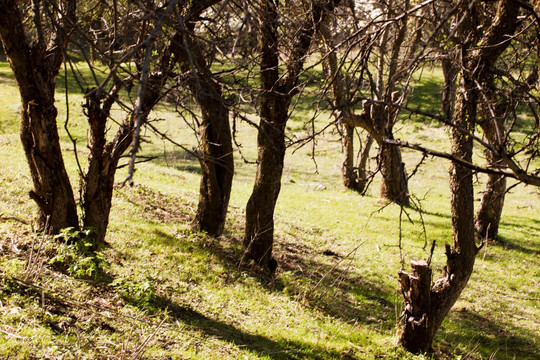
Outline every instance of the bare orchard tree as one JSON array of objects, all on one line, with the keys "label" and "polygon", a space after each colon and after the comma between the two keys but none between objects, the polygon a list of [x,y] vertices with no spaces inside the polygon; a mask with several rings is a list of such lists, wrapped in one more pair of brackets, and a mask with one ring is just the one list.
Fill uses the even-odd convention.
[{"label": "bare orchard tree", "polygon": [[10,64],[20,92],[23,112],[21,120],[20,135],[32,178],[34,188],[30,191],[30,196],[38,206],[37,220],[39,229],[46,232],[57,233],[61,228],[78,226],[78,216],[72,188],[63,160],[57,128],[57,110],[54,104],[55,98],[56,79],[63,61],[69,35],[75,22],[76,0],[67,0],[58,2],[64,11],[62,15],[48,2],[35,1],[27,3],[13,0],[1,0],[0,5],[0,36],[5,53]]},{"label": "bare orchard tree", "polygon": [[[342,165],[342,178],[344,186],[360,193],[364,193],[369,180],[367,169],[370,151],[373,140],[372,136],[368,135],[359,155],[359,161],[355,164],[355,119],[358,115],[354,113],[353,99],[362,88],[362,71],[354,71],[362,68],[366,65],[372,44],[368,35],[364,36],[359,44],[355,44],[355,48],[359,48],[359,53],[354,60],[358,63],[354,68],[345,69],[348,78],[353,78],[357,81],[347,81],[344,75],[343,63],[336,37],[338,33],[337,24],[345,21],[347,30],[352,27],[342,18],[348,13],[344,12],[338,21],[331,13],[327,14],[319,29],[319,33],[324,43],[324,63],[327,76],[333,96],[333,102],[332,106],[338,125],[342,124],[342,138],[344,153],[344,161]],[[356,80],[356,73],[360,73],[358,77]]]},{"label": "bare orchard tree", "polygon": [[452,150],[451,157],[458,160],[453,162],[450,172],[450,181],[453,239],[453,246],[446,245],[447,264],[443,276],[431,286],[431,272],[430,263],[423,261],[413,261],[411,275],[400,271],[400,281],[405,304],[400,335],[400,343],[411,352],[427,351],[431,349],[433,339],[437,330],[465,287],[473,270],[476,255],[480,249],[475,244],[474,222],[473,170],[463,163],[472,163],[474,131],[478,114],[477,109],[482,87],[487,81],[496,61],[507,47],[517,27],[518,22],[519,8],[511,0],[501,0],[496,4],[497,8],[490,27],[481,29],[479,17],[491,5],[465,1],[461,2],[459,16],[456,20],[458,44],[457,49],[460,56],[460,78],[455,106],[453,113],[451,135]]},{"label": "bare orchard tree", "polygon": [[[171,0],[164,9],[156,6],[143,9],[129,6],[118,8],[114,16],[124,19],[123,23],[131,29],[138,28],[138,42],[123,43],[113,36],[105,36],[98,42],[84,30],[89,25],[75,18],[75,2],[67,1],[61,4],[54,2],[34,2],[32,6],[23,6],[11,1],[0,2],[0,32],[6,53],[10,61],[21,92],[21,97],[25,110],[21,123],[21,136],[35,188],[30,194],[39,206],[38,222],[42,229],[53,233],[67,227],[91,227],[96,230],[98,243],[104,240],[108,223],[115,175],[119,159],[130,144],[136,116],[145,115],[156,100],[140,91],[137,104],[128,105],[120,99],[122,91],[138,83],[139,90],[153,84],[151,75],[143,70],[148,67],[141,63],[137,72],[129,74],[130,70],[125,64],[146,60],[148,56],[136,56],[141,53],[150,54],[165,22],[170,16],[177,1]],[[54,103],[56,77],[62,64],[68,43],[67,34],[72,34],[72,51],[89,60],[89,67],[94,75],[92,79],[82,79],[74,63],[70,63],[73,76],[85,93],[86,103],[84,107],[89,126],[88,146],[90,151],[86,172],[79,167],[81,179],[80,199],[83,212],[82,221],[80,225],[72,188],[65,169],[57,129],[57,113]],[[125,108],[127,116],[119,125],[116,135],[108,141],[106,137],[111,110],[116,103]],[[109,68],[104,81],[99,80],[87,55],[89,49]],[[114,30],[104,27],[103,32],[125,33],[123,26],[115,26]],[[23,16],[30,16],[32,22],[23,24]],[[36,35],[34,40],[30,39],[30,34]],[[69,117],[64,127],[68,128]],[[110,6],[106,2],[99,6]],[[87,86],[93,81],[94,87]],[[119,73],[125,74],[123,80]],[[66,64],[66,82],[68,76]]]},{"label": "bare orchard tree", "polygon": [[[289,115],[289,105],[297,90],[298,78],[301,73],[308,54],[325,13],[333,10],[340,0],[330,0],[310,1],[308,9],[296,10],[289,7],[287,12],[280,8],[280,4],[271,0],[261,0],[255,4],[259,20],[260,64],[261,93],[260,98],[257,169],[254,188],[246,207],[246,229],[244,241],[245,259],[251,260],[260,265],[275,268],[275,261],[272,257],[274,234],[274,211],[280,190],[285,152],[285,128]],[[282,26],[286,13],[297,15],[286,29]],[[283,57],[281,44],[286,44],[287,48]],[[280,65],[280,58],[286,57],[284,63]],[[280,69],[281,65],[285,68],[284,73]]]},{"label": "bare orchard tree", "polygon": [[[343,124],[345,129],[344,139],[346,159],[343,168],[343,176],[346,186],[362,189],[366,182],[354,172],[352,138],[355,126],[365,129],[378,145],[378,168],[382,176],[380,194],[381,198],[403,205],[409,205],[408,180],[400,149],[386,144],[385,139],[394,139],[393,130],[398,120],[402,103],[406,103],[410,91],[409,86],[412,73],[416,70],[423,51],[422,42],[422,28],[427,12],[426,8],[433,1],[426,1],[415,6],[409,0],[401,1],[396,0],[388,2],[376,2],[372,4],[374,8],[363,17],[355,16],[356,26],[348,29],[353,33],[343,35],[353,40],[343,44],[350,47],[341,52],[346,55],[352,55],[352,59],[337,60],[335,35],[338,31],[332,31],[328,26],[328,21],[321,29],[321,35],[329,51],[326,61],[331,72],[332,89],[334,94],[336,113]],[[341,73],[341,66],[349,61],[356,62],[356,67],[347,67],[347,71],[359,77],[359,85],[366,82],[370,95],[363,94],[356,88],[352,93],[346,89]],[[351,100],[356,91],[356,98],[364,98],[363,109],[356,114]]]},{"label": "bare orchard tree", "polygon": [[[211,68],[214,48],[219,46],[218,39],[209,38],[203,39],[204,28],[199,30],[200,34],[195,33],[196,21],[203,11],[211,4],[220,1],[208,1],[206,7],[191,9],[187,13],[171,40],[175,44],[173,51],[182,71],[189,74],[188,81],[191,91],[201,110],[201,120],[199,128],[201,143],[198,156],[201,167],[201,176],[199,202],[197,212],[193,224],[195,229],[202,230],[213,236],[219,236],[223,233],[231,190],[234,171],[234,163],[231,131],[229,121],[229,110],[227,102],[224,97],[221,84],[213,74]],[[219,18],[218,10],[209,10],[210,16]]]}]

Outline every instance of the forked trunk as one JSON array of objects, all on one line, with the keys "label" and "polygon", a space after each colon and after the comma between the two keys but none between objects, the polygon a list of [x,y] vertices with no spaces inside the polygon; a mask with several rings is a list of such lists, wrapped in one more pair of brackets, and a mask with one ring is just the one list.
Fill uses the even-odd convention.
[{"label": "forked trunk", "polygon": [[246,229],[244,241],[245,260],[253,260],[257,265],[268,266],[271,271],[275,266],[272,262],[272,255],[274,224],[273,214],[280,190],[285,152],[285,128],[288,117],[288,109],[308,52],[312,44],[313,37],[318,30],[323,16],[326,11],[332,11],[340,0],[313,2],[310,12],[301,26],[291,46],[291,56],[287,59],[285,75],[281,76],[279,66],[279,46],[278,29],[279,15],[278,2],[263,0],[260,5],[261,9],[260,46],[261,44],[260,71],[261,84],[260,125],[258,131],[258,157],[257,172],[253,191],[246,207]]},{"label": "forked trunk", "polygon": [[[456,163],[452,163],[450,174],[451,207],[453,238],[453,246],[446,245],[447,264],[442,278],[436,281],[429,292],[423,290],[419,293],[418,289],[425,289],[425,285],[431,283],[431,272],[428,263],[413,264],[413,276],[404,273],[400,273],[401,287],[404,298],[404,311],[402,315],[400,342],[407,350],[414,353],[431,350],[433,339],[442,322],[463,291],[473,270],[476,255],[480,249],[475,245],[473,178],[472,169]],[[496,17],[480,42],[479,51],[463,56],[463,67],[453,117],[455,126],[451,131],[451,152],[453,157],[472,163],[473,145],[472,135],[475,128],[477,116],[477,105],[480,94],[478,84],[484,83],[494,63],[510,42],[504,41],[515,32],[519,9],[511,1],[503,0],[499,4]],[[473,17],[464,12],[464,20],[457,32],[469,40],[477,27]],[[462,54],[467,53],[467,48],[461,48]],[[464,10],[468,6],[464,1]]]},{"label": "forked trunk", "polygon": [[133,124],[130,117],[119,128],[113,140],[108,143],[106,142],[107,122],[114,97],[110,97],[103,103],[98,95],[94,93],[87,96],[87,108],[90,131],[88,140],[90,153],[87,170],[82,183],[82,190],[83,226],[96,229],[96,242],[104,242],[108,225],[112,201],[115,175],[120,157],[127,149],[131,143]]},{"label": "forked trunk", "polygon": [[[465,287],[472,272],[477,249],[475,244],[474,225],[473,181],[472,172],[469,168],[453,163],[451,167],[450,177],[451,204],[453,236],[453,247],[447,245],[446,249],[447,263],[444,276],[433,284],[430,290],[426,290],[431,282],[431,270],[426,262],[412,263],[412,276],[402,272],[400,274],[401,287],[405,302],[399,342],[410,352],[417,353],[423,351],[430,351],[435,333]],[[470,81],[463,84],[455,110],[454,117],[456,124],[473,133],[476,115],[476,104],[478,95],[476,91],[471,91],[474,83]],[[452,156],[471,162],[472,158],[473,143],[470,137],[453,128],[452,133]]]}]

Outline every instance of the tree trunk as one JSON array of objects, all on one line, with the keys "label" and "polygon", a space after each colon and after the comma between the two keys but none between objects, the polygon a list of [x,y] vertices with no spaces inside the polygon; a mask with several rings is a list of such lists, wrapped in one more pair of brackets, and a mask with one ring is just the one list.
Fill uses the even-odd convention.
[{"label": "tree trunk", "polygon": [[106,100],[102,102],[102,97],[96,93],[87,94],[87,105],[88,121],[90,129],[88,142],[90,151],[86,173],[82,182],[82,189],[83,227],[93,228],[97,231],[96,242],[104,242],[109,221],[114,185],[114,181],[118,163],[120,158],[130,145],[132,137],[133,125],[132,117],[125,121],[118,130],[113,140],[108,143],[106,139],[107,123],[111,107],[122,85],[118,83],[113,93],[108,95]]},{"label": "tree trunk", "polygon": [[[481,202],[476,215],[475,226],[478,236],[485,238],[496,239],[498,234],[498,230],[505,199],[506,191],[506,177],[502,175],[492,174],[488,174]],[[484,132],[484,136],[488,143],[496,149],[500,146],[501,140],[497,134],[501,131],[504,131],[504,118],[506,115],[507,105],[505,100],[503,104],[498,104],[494,101],[490,103],[494,106],[494,117],[486,108],[484,119],[478,123]],[[502,158],[488,149],[485,149],[485,154],[488,167],[505,167],[502,163]]]},{"label": "tree trunk", "polygon": [[[447,264],[444,276],[433,285],[429,294],[420,296],[405,296],[405,306],[399,342],[409,351],[415,353],[423,351],[430,351],[435,333],[465,287],[472,272],[477,251],[474,232],[474,208],[472,171],[468,168],[453,162],[451,167],[450,176],[451,204],[453,236],[453,247],[446,246]],[[455,124],[473,133],[475,123],[478,92],[474,90],[475,83],[469,79],[463,79],[458,92],[459,96],[454,113]],[[473,146],[472,138],[453,128],[452,133],[452,156],[471,162]],[[431,271],[417,269],[413,266],[412,282],[401,281],[403,294],[414,293],[414,283],[431,284]],[[406,274],[399,277],[406,278]]]},{"label": "tree trunk", "polygon": [[371,147],[374,141],[372,136],[368,134],[365,141],[364,146],[361,151],[358,165],[357,182],[358,183],[357,188],[362,189],[361,192],[363,195],[367,190],[368,183],[369,177],[368,172],[370,153]]},{"label": "tree trunk", "polygon": [[[506,193],[506,177],[500,175],[488,174],[488,177],[480,205],[476,215],[475,226],[478,236],[485,238],[496,239],[498,235],[498,231]],[[489,161],[498,161],[494,159],[488,159],[488,164],[494,164]]]},{"label": "tree trunk", "polygon": [[276,3],[270,0],[262,0],[260,6],[261,19],[260,28],[260,45],[261,49],[260,64],[261,92],[260,115],[260,123],[258,135],[258,159],[257,172],[253,191],[246,207],[246,229],[244,241],[244,251],[246,260],[253,260],[257,265],[268,266],[272,270],[275,266],[272,262],[272,257],[274,222],[273,215],[280,190],[285,152],[285,128],[288,117],[288,109],[308,52],[311,46],[314,35],[318,30],[325,12],[330,11],[338,4],[340,0],[322,1],[313,3],[309,14],[301,26],[290,47],[291,53],[286,64],[286,72],[280,77],[279,64],[279,46],[278,29],[279,13]]},{"label": "tree trunk", "polygon": [[[190,32],[189,36],[185,31],[176,32],[171,41],[173,51],[184,72],[193,72],[189,78],[189,85],[196,100],[201,109],[202,117],[200,129],[201,141],[199,161],[201,166],[201,175],[199,201],[195,218],[192,225],[195,230],[207,232],[209,235],[217,237],[223,233],[230,196],[234,172],[234,162],[231,130],[230,129],[228,107],[223,97],[221,86],[215,79],[208,65],[200,43],[194,34],[195,22],[184,19],[187,23],[187,27]],[[195,11],[190,14],[196,14],[199,12]]]},{"label": "tree trunk", "polygon": [[[38,228],[46,232],[57,233],[60,229],[68,227],[78,227],[77,211],[72,189],[63,160],[56,123],[57,111],[54,105],[55,81],[63,59],[63,52],[66,41],[59,33],[54,35],[49,49],[42,38],[38,41],[31,41],[26,37],[22,16],[15,0],[7,0],[0,3],[0,35],[5,53],[9,61],[19,88],[23,110],[20,129],[20,135],[32,178],[34,189],[30,191],[30,196],[38,204]],[[74,2],[69,2],[66,7],[66,17],[74,15]]]},{"label": "tree trunk", "polygon": [[261,122],[258,137],[258,162],[256,178],[252,194],[246,206],[246,230],[244,242],[245,256],[247,260],[253,260],[260,265],[268,265],[272,257],[274,225],[274,211],[280,190],[285,152],[285,126],[288,115],[288,101],[275,93],[268,93],[261,98]]},{"label": "tree trunk", "polygon": [[459,73],[459,69],[454,63],[454,57],[452,52],[446,56],[441,59],[441,66],[443,74],[444,80],[444,86],[442,90],[442,100],[441,111],[445,114],[447,119],[452,119],[452,111],[454,106],[456,91],[456,80]]},{"label": "tree trunk", "polygon": [[[408,181],[404,163],[401,157],[401,151],[399,147],[385,144],[383,143],[379,143],[379,152],[378,156],[379,166],[382,175],[380,191],[381,198],[388,200],[402,206],[409,206],[409,201]],[[393,135],[391,133],[384,138],[393,139]]]},{"label": "tree trunk", "polygon": [[288,116],[288,108],[291,97],[287,93],[289,89],[279,89],[279,60],[278,37],[278,10],[276,5],[268,0],[263,0],[261,6],[265,9],[261,21],[260,37],[261,55],[260,65],[262,93],[260,107],[260,125],[257,141],[258,154],[257,161],[257,171],[253,190],[246,207],[246,228],[244,242],[245,258],[263,266],[269,265],[272,258],[274,223],[273,214],[280,190],[285,152],[285,127]]},{"label": "tree trunk", "polygon": [[203,91],[196,96],[202,111],[202,122],[201,129],[202,139],[200,160],[202,175],[200,185],[200,191],[199,202],[196,216],[194,220],[194,228],[204,231],[213,236],[219,236],[223,233],[231,190],[234,171],[234,163],[231,132],[229,122],[228,109],[224,102],[219,84],[205,78],[203,82]]}]

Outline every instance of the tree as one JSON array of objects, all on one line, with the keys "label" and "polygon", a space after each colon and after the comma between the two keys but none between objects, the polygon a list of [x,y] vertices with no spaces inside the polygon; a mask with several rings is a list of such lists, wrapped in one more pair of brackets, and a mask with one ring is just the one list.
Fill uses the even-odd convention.
[{"label": "tree", "polygon": [[[393,129],[398,120],[400,109],[408,97],[410,77],[417,67],[420,53],[424,50],[420,47],[423,19],[411,16],[416,12],[421,12],[427,2],[413,7],[410,1],[392,1],[390,2],[378,2],[374,5],[380,13],[377,20],[360,18],[354,20],[363,23],[362,29],[354,31],[355,37],[364,36],[359,40],[354,41],[352,45],[355,49],[347,49],[345,53],[355,53],[355,59],[359,64],[355,71],[361,77],[367,77],[366,82],[370,92],[368,96],[362,94],[358,96],[365,99],[361,113],[356,114],[352,106],[354,103],[347,94],[336,57],[332,32],[327,26],[322,27],[321,34],[329,50],[326,60],[331,71],[332,86],[337,113],[344,126],[344,141],[346,158],[343,168],[343,176],[346,186],[361,189],[365,186],[365,174],[363,179],[354,173],[352,136],[356,127],[360,127],[369,133],[369,137],[378,143],[378,169],[382,175],[380,197],[404,206],[409,204],[408,180],[400,149],[386,144],[385,140],[394,139]],[[368,153],[362,153],[362,161],[366,160]],[[370,144],[368,140],[365,148],[369,151]],[[360,174],[363,167],[358,166]]]},{"label": "tree", "polygon": [[[15,0],[1,0],[0,5],[0,36],[5,54],[9,61],[20,92],[23,112],[21,120],[20,135],[32,178],[34,188],[30,192],[30,197],[38,204],[37,224],[41,231],[55,233],[65,227],[78,227],[78,215],[71,185],[63,160],[57,128],[56,116],[58,112],[54,104],[55,98],[56,78],[63,61],[69,34],[75,21],[76,0],[64,0],[59,2],[64,11],[62,15],[46,3],[34,2],[32,6],[26,6]],[[25,15],[31,15],[31,30],[25,25]],[[52,18],[46,15],[51,10]]]},{"label": "tree", "polygon": [[[404,296],[405,307],[402,317],[403,321],[400,336],[400,343],[410,352],[430,351],[435,333],[465,287],[473,270],[476,255],[480,249],[475,245],[474,222],[473,174],[472,169],[458,162],[453,162],[450,172],[451,208],[452,214],[453,246],[446,245],[447,264],[443,276],[432,285],[430,263],[423,261],[412,262],[412,275],[400,271],[401,290]],[[483,34],[478,34],[478,17],[481,10],[478,4],[461,3],[458,33],[459,42],[457,46],[461,61],[460,76],[451,132],[452,156],[468,163],[472,163],[473,143],[473,136],[477,115],[477,106],[480,94],[480,87],[486,80],[493,68],[495,62],[508,45],[509,39],[516,29],[519,10],[510,0],[502,0],[498,2],[497,12],[490,27],[485,30]],[[479,46],[475,47],[479,39]]]},{"label": "tree", "polygon": [[[335,109],[334,114],[336,120],[343,124],[343,133],[342,137],[344,152],[344,161],[342,167],[342,179],[345,187],[356,191],[360,193],[364,193],[369,179],[366,168],[367,168],[371,146],[373,142],[373,137],[368,135],[361,151],[360,158],[356,167],[355,164],[354,137],[356,124],[355,119],[359,116],[354,113],[352,95],[359,91],[360,86],[353,87],[354,91],[346,91],[352,87],[347,84],[346,84],[338,58],[338,51],[335,39],[336,29],[331,28],[334,19],[329,13],[325,18],[320,27],[319,32],[324,42],[324,51],[323,56],[325,59],[326,73],[331,84],[334,102],[332,106]],[[371,45],[367,36],[366,40],[362,47],[361,55],[359,61],[362,63],[359,68],[364,68],[369,52],[365,50]]]},{"label": "tree", "polygon": [[210,66],[204,53],[202,44],[194,33],[195,21],[202,11],[217,1],[211,1],[193,11],[188,12],[188,17],[184,21],[187,31],[180,30],[172,40],[178,45],[173,50],[184,72],[192,71],[188,81],[192,92],[201,109],[202,120],[200,125],[201,143],[199,158],[202,173],[201,177],[199,203],[194,223],[196,229],[205,231],[214,236],[219,236],[223,233],[231,190],[234,171],[234,164],[232,138],[229,122],[229,110],[220,85],[211,72]]},{"label": "tree", "polygon": [[[140,87],[148,83],[144,70],[121,80],[117,73],[123,62],[135,59],[136,52],[144,48],[146,54],[151,53],[152,45],[159,34],[164,21],[168,18],[177,1],[172,0],[164,12],[148,9],[156,17],[144,18],[157,21],[150,34],[145,33],[146,27],[141,27],[139,38],[144,40],[133,48],[127,49],[131,44],[119,44],[114,37],[108,37],[109,41],[93,42],[81,29],[83,24],[76,22],[74,1],[66,1],[57,7],[54,3],[35,3],[31,8],[25,7],[21,9],[14,1],[4,1],[0,3],[2,24],[0,28],[0,35],[21,93],[21,100],[25,110],[21,122],[21,137],[35,188],[30,194],[38,205],[38,224],[45,232],[56,233],[66,227],[93,227],[96,231],[96,241],[104,242],[109,216],[115,175],[118,162],[130,143],[136,113],[131,108],[112,140],[107,142],[106,136],[111,108],[118,100],[121,91],[140,78]],[[64,165],[57,128],[57,111],[54,105],[56,79],[68,46],[69,33],[76,33],[78,38],[73,41],[75,48],[86,50],[93,48],[103,62],[108,64],[110,71],[105,81],[86,91],[86,113],[90,129],[88,142],[90,153],[86,172],[80,169],[81,189],[82,224],[80,224],[72,187]],[[158,98],[141,96],[136,106],[139,114],[147,115]],[[25,32],[21,11],[32,13],[31,29],[35,34],[36,39],[30,40]],[[115,47],[119,57],[109,56],[100,46]],[[132,22],[137,21],[137,16],[127,7],[125,18],[130,18]],[[117,27],[114,31],[123,31]]]},{"label": "tree", "polygon": [[[264,266],[269,265],[272,269],[272,255],[274,224],[274,211],[280,190],[285,152],[285,127],[289,116],[288,112],[291,101],[296,92],[296,87],[307,56],[325,12],[330,11],[338,4],[337,0],[325,0],[311,2],[310,9],[305,9],[300,25],[291,37],[284,73],[280,74],[280,43],[280,5],[271,0],[261,0],[257,5],[259,19],[260,65],[260,77],[262,92],[260,98],[260,121],[257,142],[258,153],[257,162],[257,171],[253,190],[246,207],[246,228],[243,246],[246,260],[252,260],[257,264]],[[295,11],[289,8],[289,12]]]}]

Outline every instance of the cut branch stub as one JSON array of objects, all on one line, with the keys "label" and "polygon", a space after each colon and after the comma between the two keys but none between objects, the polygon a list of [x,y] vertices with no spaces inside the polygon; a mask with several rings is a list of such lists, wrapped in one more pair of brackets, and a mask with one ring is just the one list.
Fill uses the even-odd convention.
[{"label": "cut branch stub", "polygon": [[[430,319],[431,291],[431,277],[432,273],[429,265],[425,260],[411,261],[411,274],[401,271],[399,274],[400,285],[404,298],[404,309],[402,315],[400,342],[408,349],[419,349],[415,352],[421,350],[425,339],[429,338],[429,328],[428,323]],[[419,336],[410,337],[406,334],[418,334],[422,333],[423,336]],[[415,328],[414,332],[404,330],[410,327]]]}]

